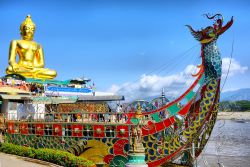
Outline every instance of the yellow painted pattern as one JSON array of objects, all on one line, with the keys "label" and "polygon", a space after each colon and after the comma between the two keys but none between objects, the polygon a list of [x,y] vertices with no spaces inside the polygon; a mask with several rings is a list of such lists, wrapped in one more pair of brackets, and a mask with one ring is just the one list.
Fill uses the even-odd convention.
[{"label": "yellow painted pattern", "polygon": [[[185,144],[188,143],[195,141],[199,136],[201,127],[204,123],[207,113],[211,111],[211,107],[214,105],[216,94],[216,92],[218,88],[218,83],[216,79],[214,79],[207,83],[206,91],[205,89],[204,96],[200,104],[200,107],[198,115],[196,120],[192,122],[193,123],[179,135],[180,134],[176,134],[168,141],[164,141],[166,142],[162,143],[164,149],[167,149],[168,155],[174,152]],[[145,144],[146,148],[146,153],[148,156],[148,161],[150,161],[160,159],[165,157],[167,155],[161,154],[157,154],[157,148],[153,147],[156,143],[159,147],[161,147],[158,143],[157,133],[156,135],[152,135],[148,136],[148,140]],[[217,112],[217,108],[215,107],[213,112],[215,113]]]},{"label": "yellow painted pattern", "polygon": [[109,148],[106,144],[100,141],[96,140],[88,140],[86,145],[85,148],[90,148],[88,149],[81,154],[80,155],[80,156],[85,158],[97,164],[102,163],[104,163],[103,160],[104,157],[109,154],[108,150]]}]

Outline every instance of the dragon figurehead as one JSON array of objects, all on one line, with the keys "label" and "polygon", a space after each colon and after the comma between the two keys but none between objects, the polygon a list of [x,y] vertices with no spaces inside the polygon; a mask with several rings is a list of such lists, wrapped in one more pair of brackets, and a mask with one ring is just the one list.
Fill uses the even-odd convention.
[{"label": "dragon figurehead", "polygon": [[215,40],[228,29],[230,28],[233,23],[233,16],[231,19],[227,24],[223,26],[223,16],[220,14],[216,14],[212,16],[210,16],[207,14],[204,15],[209,19],[213,19],[214,21],[214,22],[213,26],[209,26],[204,29],[199,30],[201,31],[196,31],[189,25],[187,25],[187,26],[196,40],[197,40],[202,44],[210,43],[211,42]]},{"label": "dragon figurehead", "polygon": [[187,25],[191,33],[197,41],[198,40],[201,44],[201,50],[202,64],[197,67],[204,67],[206,80],[211,79],[211,78],[218,79],[221,77],[222,71],[222,61],[220,52],[217,46],[216,42],[219,36],[229,29],[233,23],[233,16],[230,21],[223,26],[223,18],[221,14],[216,14],[212,16],[211,16],[207,14],[205,15],[209,20],[214,20],[214,24],[203,29],[196,31],[189,25]]}]

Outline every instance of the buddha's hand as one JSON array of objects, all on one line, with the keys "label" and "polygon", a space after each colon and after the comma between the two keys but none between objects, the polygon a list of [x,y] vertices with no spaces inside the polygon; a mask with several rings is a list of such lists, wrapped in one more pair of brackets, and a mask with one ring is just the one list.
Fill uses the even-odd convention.
[{"label": "buddha's hand", "polygon": [[29,70],[32,70],[34,67],[30,65],[26,65],[23,67]]},{"label": "buddha's hand", "polygon": [[33,67],[29,66],[19,66],[18,64],[14,64],[12,65],[11,65],[14,72],[31,72],[33,69]]}]

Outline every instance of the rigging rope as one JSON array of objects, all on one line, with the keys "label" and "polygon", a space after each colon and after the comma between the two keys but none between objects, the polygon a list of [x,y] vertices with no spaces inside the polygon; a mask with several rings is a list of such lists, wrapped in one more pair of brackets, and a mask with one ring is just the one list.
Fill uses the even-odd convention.
[{"label": "rigging rope", "polygon": [[231,66],[233,53],[234,49],[234,35],[233,38],[231,49],[231,52],[229,65],[225,79],[221,89],[220,91],[221,93],[223,89],[227,80]]},{"label": "rigging rope", "polygon": [[[154,73],[155,71],[156,73],[157,74],[158,74],[170,67],[173,66],[171,69],[173,70],[174,69],[178,66],[176,65],[181,63],[179,62],[188,56],[185,56],[192,51],[194,51],[192,50],[198,46],[198,44],[197,44],[193,46],[184,52],[178,55],[177,58],[178,59],[179,57],[180,61],[176,61],[176,57],[172,57],[167,63],[165,63],[151,71],[145,74],[146,75],[150,75]],[[128,84],[132,84],[137,82],[140,81],[141,78],[139,78],[135,80]],[[122,86],[116,91],[118,92],[127,86],[127,84]],[[170,70],[166,73],[170,73],[171,72]],[[174,63],[171,63],[172,60]],[[174,64],[175,62],[177,64]]]},{"label": "rigging rope", "polygon": [[[165,63],[153,70],[145,74],[148,75],[153,74],[155,72],[159,70],[160,70],[160,71],[156,73],[160,73],[160,72],[165,70],[165,69],[169,67],[167,66],[169,63],[169,62],[173,61],[175,64],[176,60],[176,57],[172,57],[168,62],[168,63],[166,63]],[[199,45],[197,44],[193,46],[184,52],[178,55],[177,58],[181,57],[181,59],[191,51]],[[174,64],[172,63],[170,64],[172,65]],[[176,67],[175,65],[174,67]]]}]

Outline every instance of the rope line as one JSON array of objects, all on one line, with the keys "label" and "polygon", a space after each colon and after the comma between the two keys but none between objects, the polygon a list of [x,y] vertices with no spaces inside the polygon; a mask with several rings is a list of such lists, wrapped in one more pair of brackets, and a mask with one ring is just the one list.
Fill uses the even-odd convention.
[{"label": "rope line", "polygon": [[[178,66],[176,65],[181,63],[178,61],[176,61],[176,57],[172,57],[167,63],[165,63],[151,71],[146,73],[145,75],[150,75],[156,72],[156,74],[158,74],[170,67],[173,66],[172,70]],[[188,57],[186,55],[192,51],[192,50],[198,46],[198,44],[197,44],[193,46],[184,52],[178,55],[177,57],[182,60],[183,60],[184,57]],[[130,84],[136,83],[136,82],[140,81],[141,78],[139,78],[129,83]],[[120,87],[117,91],[118,92],[127,86],[128,86],[127,84],[125,85]],[[169,70],[165,75],[170,72]],[[172,61],[175,63],[170,63]],[[169,66],[167,65],[170,64]]]},{"label": "rope line", "polygon": [[221,93],[223,89],[227,80],[231,66],[233,53],[234,49],[234,35],[233,38],[231,49],[231,52],[229,65],[225,79],[221,89],[220,91]]}]

